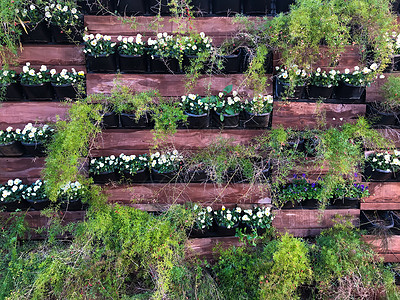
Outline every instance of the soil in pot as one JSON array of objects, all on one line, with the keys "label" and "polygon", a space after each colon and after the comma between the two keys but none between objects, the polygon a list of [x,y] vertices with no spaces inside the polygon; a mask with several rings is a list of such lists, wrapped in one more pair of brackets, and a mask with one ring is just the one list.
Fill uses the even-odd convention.
[{"label": "soil in pot", "polygon": [[367,164],[364,170],[363,176],[365,180],[376,181],[393,181],[394,176],[393,172],[385,170],[381,170],[377,169],[373,170],[371,166]]},{"label": "soil in pot", "polygon": [[88,72],[103,73],[116,73],[117,69],[116,60],[116,55],[114,52],[113,54],[96,56],[88,55],[86,57],[87,68]]},{"label": "soil in pot", "polygon": [[386,112],[380,107],[379,103],[367,103],[366,111],[366,115],[373,125],[395,126],[399,125],[399,121],[400,113],[395,111]]},{"label": "soil in pot", "polygon": [[[193,60],[194,62],[197,58],[197,56],[195,55],[185,55],[183,59],[183,65],[182,63],[183,71],[187,73],[190,72],[190,67]],[[207,72],[207,71],[209,63],[207,60],[205,63],[204,61],[202,68],[199,70],[197,71],[202,74],[208,73]]]},{"label": "soil in pot", "polygon": [[222,128],[235,128],[239,126],[239,113],[238,113],[234,115],[225,115],[224,113],[224,119],[225,120],[221,121],[220,116],[220,114],[214,111],[212,115],[213,122],[215,123],[215,126]]},{"label": "soil in pot", "polygon": [[178,73],[179,71],[179,63],[177,59],[175,58],[164,58],[157,56],[152,56],[154,57],[150,59],[150,68],[152,73],[159,73],[163,74]]},{"label": "soil in pot", "polygon": [[62,44],[74,44],[82,42],[82,33],[80,32],[81,28],[73,26],[70,26],[63,28],[57,25],[51,24],[50,29],[55,43]]},{"label": "soil in pot", "polygon": [[21,28],[21,41],[23,44],[32,43],[50,43],[51,41],[51,33],[49,28],[45,22],[41,22],[36,24],[25,23],[24,26],[26,28]]},{"label": "soil in pot", "polygon": [[12,83],[5,85],[0,85],[0,94],[1,98],[3,98],[3,96],[6,101],[19,101],[23,100],[22,88],[20,84],[17,81],[16,83]]},{"label": "soil in pot", "polygon": [[52,87],[50,83],[48,82],[44,83],[35,85],[31,85],[21,84],[23,89],[23,91],[27,100],[35,100],[46,101],[50,101],[54,99],[54,92]]},{"label": "soil in pot", "polygon": [[212,0],[212,10],[214,14],[221,15],[227,15],[236,14],[241,12],[240,1],[241,0]]},{"label": "soil in pot", "polygon": [[166,183],[176,181],[177,177],[177,171],[173,171],[166,173],[161,173],[157,170],[156,169],[152,169],[151,172],[151,177],[153,182],[158,183]]},{"label": "soil in pot", "polygon": [[103,172],[99,174],[90,174],[90,177],[92,177],[95,184],[103,184],[111,182],[116,182],[120,179],[117,173],[115,172]]},{"label": "soil in pot", "polygon": [[188,116],[186,124],[187,128],[192,129],[202,129],[207,128],[209,127],[210,117],[208,113],[201,115],[196,115],[185,112],[186,115]]},{"label": "soil in pot", "polygon": [[249,113],[246,110],[245,114],[244,127],[247,128],[264,128],[268,127],[270,117],[270,113],[260,114],[262,115],[257,115]]},{"label": "soil in pot", "polygon": [[21,156],[24,154],[24,149],[20,142],[18,141],[15,141],[4,144],[0,144],[0,156],[12,157],[16,157]]},{"label": "soil in pot", "polygon": [[136,121],[136,117],[135,114],[120,113],[121,126],[124,128],[146,128],[150,127],[150,118],[148,114],[145,114],[140,117],[138,121]]},{"label": "soil in pot", "polygon": [[122,175],[122,180],[126,182],[139,183],[143,183],[150,182],[150,173],[149,169],[142,169],[144,170],[140,170],[135,174],[133,174],[133,175],[127,172],[124,172]]},{"label": "soil in pot", "polygon": [[281,98],[285,96],[286,97],[292,99],[303,99],[304,97],[305,86],[297,86],[294,88],[293,95],[286,96],[285,94],[288,89],[289,89],[290,85],[289,83],[286,83],[279,80],[279,78],[276,78],[275,83],[275,94],[277,98]]},{"label": "soil in pot", "polygon": [[299,152],[304,152],[305,150],[305,140],[302,138],[298,137],[296,138],[292,138],[288,139],[287,143],[287,147],[291,149],[297,150]]},{"label": "soil in pot", "polygon": [[365,99],[363,99],[365,95],[365,90],[366,90],[365,86],[357,86],[351,85],[345,82],[339,82],[339,85],[335,88],[335,92],[336,98],[341,100],[343,102],[348,103],[363,103]]},{"label": "soil in pot", "polygon": [[131,16],[144,15],[146,12],[146,2],[143,0],[133,0],[135,1],[129,0],[116,0],[116,7],[119,14],[123,16],[128,15],[126,16]]},{"label": "soil in pot", "polygon": [[221,59],[223,67],[221,71],[225,74],[238,73],[240,73],[242,69],[243,50],[241,49],[242,48],[238,49],[233,53],[229,55],[218,56],[218,59]]},{"label": "soil in pot", "polygon": [[77,98],[78,96],[77,90],[75,88],[72,84],[68,84],[60,85],[52,84],[52,86],[55,92],[56,96],[57,99],[60,100],[69,99],[73,100]]},{"label": "soil in pot", "polygon": [[35,201],[35,200],[26,199],[26,200],[31,207],[38,211],[42,210],[46,208],[50,205],[50,201],[49,199],[39,200]]},{"label": "soil in pot", "polygon": [[243,4],[243,13],[249,15],[265,15],[271,12],[271,0],[245,0]]},{"label": "soil in pot", "polygon": [[331,98],[334,90],[334,86],[330,87],[321,86],[309,85],[307,89],[308,94],[308,98],[313,99],[321,99],[319,98],[329,99]]},{"label": "soil in pot", "polygon": [[46,155],[46,149],[43,143],[31,143],[21,142],[22,146],[23,146],[25,151],[24,151],[26,155],[34,157],[42,157]]},{"label": "soil in pot", "polygon": [[118,53],[119,64],[120,72],[123,73],[144,73],[148,71],[148,69],[147,56],[143,55],[126,55],[120,54]]},{"label": "soil in pot", "polygon": [[118,115],[114,112],[106,112],[108,113],[104,113],[102,120],[102,127],[106,129],[114,128],[118,128],[119,126],[119,115]]}]

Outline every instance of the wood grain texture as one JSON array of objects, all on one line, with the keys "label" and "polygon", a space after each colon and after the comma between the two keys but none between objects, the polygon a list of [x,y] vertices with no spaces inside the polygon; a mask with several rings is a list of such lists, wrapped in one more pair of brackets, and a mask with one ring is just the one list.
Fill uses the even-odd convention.
[{"label": "wood grain texture", "polygon": [[385,129],[376,129],[380,134],[391,142],[393,143],[396,148],[400,148],[400,129],[397,129],[387,128]]},{"label": "wood grain texture", "polygon": [[358,116],[364,116],[366,111],[366,104],[332,104],[324,103],[320,104],[303,102],[274,102],[274,106],[272,123],[272,127],[275,128],[282,126],[285,128],[295,128],[299,130],[303,130],[309,128],[317,128],[319,123],[318,120],[318,112],[325,112],[327,125],[335,127],[343,125],[345,123],[353,123],[357,120]]},{"label": "wood grain texture", "polygon": [[[122,153],[129,154],[140,154],[148,151],[153,145],[153,135],[150,130],[136,130],[114,129],[104,130],[101,136],[98,137],[96,144],[90,155],[94,157],[114,154],[118,155]],[[179,150],[196,150],[207,147],[213,142],[220,138],[233,138],[233,144],[248,144],[252,139],[265,133],[265,130],[226,130],[222,131],[217,129],[203,130],[199,130],[179,129],[175,135],[170,137],[161,147],[173,147]]]},{"label": "wood grain texture", "polygon": [[28,123],[39,123],[37,124],[54,123],[57,119],[57,114],[61,119],[65,118],[68,110],[69,106],[63,103],[57,102],[38,101],[36,102],[6,102],[0,103],[0,130],[7,128],[9,126],[16,128],[22,128]]},{"label": "wood grain texture", "polygon": [[12,158],[4,157],[0,157],[0,184],[4,183],[8,180],[18,178],[22,180],[25,184],[33,182],[40,178],[40,173],[44,165],[45,158],[41,157],[35,157],[37,158],[29,157]]},{"label": "wood grain texture", "polygon": [[[136,92],[141,92],[155,89],[159,90],[162,96],[169,97],[180,97],[186,93],[185,88],[186,77],[182,74],[100,74],[96,74],[87,74],[87,94],[99,93],[110,94],[111,90],[114,86],[114,81],[117,80],[120,84],[129,86]],[[203,96],[207,94],[207,88],[210,84],[211,88],[210,93],[214,95],[219,93],[221,91],[228,85],[232,84],[234,90],[236,90],[243,95],[249,94],[249,91],[243,86],[243,82],[245,79],[245,75],[241,74],[232,74],[230,75],[224,75],[202,76],[198,81],[191,93],[199,94]],[[272,94],[272,81],[270,81],[267,92],[268,94]]]},{"label": "wood grain texture", "polygon": [[108,201],[111,203],[130,204],[128,203],[141,204],[182,204],[186,202],[197,202],[205,205],[234,204],[262,204],[264,205],[272,203],[268,192],[260,186],[247,184],[236,184],[224,185],[193,183],[188,184],[182,183],[171,183],[167,184],[135,184],[127,186],[113,186],[104,188],[105,195],[108,195]]},{"label": "wood grain texture", "polygon": [[363,202],[361,202],[360,206],[362,210],[400,210],[400,182],[382,182],[380,183],[376,182],[372,182],[368,184],[371,196],[365,198]]},{"label": "wood grain texture", "polygon": [[216,246],[220,245],[222,249],[226,249],[232,246],[238,246],[243,245],[237,237],[211,237],[209,238],[199,238],[189,239],[186,244],[186,252],[189,257],[194,257],[194,256],[205,259],[211,261],[217,258],[218,252],[213,251]]}]

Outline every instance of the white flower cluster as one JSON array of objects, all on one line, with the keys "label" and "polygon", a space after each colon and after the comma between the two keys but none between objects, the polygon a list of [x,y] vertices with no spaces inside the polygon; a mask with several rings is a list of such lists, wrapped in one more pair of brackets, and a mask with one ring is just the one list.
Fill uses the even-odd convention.
[{"label": "white flower cluster", "polygon": [[22,193],[25,188],[25,186],[19,178],[12,180],[13,179],[8,180],[6,184],[4,185],[0,185],[0,202],[10,202],[21,199],[20,198]]},{"label": "white flower cluster", "polygon": [[43,125],[42,127],[36,127],[31,124],[33,123],[28,123],[24,128],[21,133],[21,141],[30,143],[37,142],[41,142],[45,141],[50,138],[50,136],[54,133],[54,129],[47,125]]},{"label": "white flower cluster", "polygon": [[276,66],[276,70],[280,73],[278,73],[278,78],[281,78],[285,80],[288,80],[289,78],[290,71],[293,70],[296,77],[296,78],[301,79],[299,78],[306,79],[308,76],[308,74],[306,70],[304,69],[299,69],[297,65],[292,65],[288,70],[286,67],[282,67]]},{"label": "white flower cluster", "polygon": [[0,144],[4,144],[15,141],[16,140],[19,138],[19,133],[20,135],[21,131],[20,129],[13,130],[13,127],[9,126],[10,127],[7,127],[5,131],[1,130],[0,131]]},{"label": "white flower cluster", "polygon": [[[142,40],[142,36],[141,34],[137,34],[136,38],[132,37],[126,37],[118,36],[117,40],[122,43],[125,44],[133,44],[133,43],[137,44],[142,45],[144,44]],[[127,45],[123,45],[123,47],[128,47]]]},{"label": "white flower cluster", "polygon": [[212,224],[212,215],[213,209],[209,206],[208,206],[204,209],[195,204],[193,208],[195,212],[197,210],[196,221],[195,220],[197,227],[201,229],[205,229],[206,227],[210,227]]},{"label": "white flower cluster", "polygon": [[116,156],[112,155],[111,156],[98,158],[94,159],[93,157],[90,162],[91,168],[94,168],[99,170],[108,169],[110,168],[113,169],[119,165],[119,160]]},{"label": "white flower cluster", "polygon": [[265,95],[259,94],[255,96],[254,96],[252,100],[245,99],[245,108],[249,113],[258,114],[268,113],[272,111],[273,100],[273,96],[271,95]]},{"label": "white flower cluster", "polygon": [[152,153],[150,157],[151,165],[152,168],[157,169],[161,169],[159,168],[166,169],[175,169],[175,168],[179,163],[179,162],[183,161],[183,156],[179,154],[180,153],[176,150],[171,151],[173,152],[167,152],[164,154],[159,153],[161,152]]},{"label": "white flower cluster", "polygon": [[88,54],[110,53],[114,52],[113,48],[116,46],[116,42],[111,42],[111,36],[107,35],[97,34],[96,35],[90,34],[86,34],[83,36],[83,40],[86,44],[87,45],[83,51]]},{"label": "white flower cluster", "polygon": [[24,199],[33,200],[42,200],[47,199],[44,188],[44,182],[40,179],[38,179],[31,185],[26,188],[22,193],[22,195]]},{"label": "white flower cluster", "polygon": [[388,172],[395,170],[396,171],[400,169],[400,151],[394,150],[394,153],[392,154],[388,152],[387,151],[382,153],[382,152],[371,155],[370,162],[371,162],[373,167],[376,169],[384,170]]},{"label": "white flower cluster", "polygon": [[77,72],[75,68],[71,68],[71,69],[70,73],[67,69],[62,69],[62,70],[59,74],[55,69],[51,69],[50,72],[52,82],[61,84],[72,83],[76,83],[81,79],[83,79],[85,75],[84,71],[81,71]]},{"label": "white flower cluster", "polygon": [[271,213],[271,208],[269,207],[256,207],[253,209],[249,209],[243,210],[243,214],[241,220],[243,223],[251,226],[255,228],[265,228],[274,218],[274,217]]},{"label": "white flower cluster", "polygon": [[[57,4],[53,3],[44,7],[45,13],[45,17],[48,21],[49,20],[53,17],[53,13],[54,14],[60,15],[69,13],[74,19],[79,19],[79,14],[78,10],[74,7],[71,8],[66,5],[62,6],[61,4]],[[64,21],[65,25],[66,23],[67,25],[68,21],[66,18]]]},{"label": "white flower cluster", "polygon": [[31,66],[30,62],[25,63],[27,64],[22,68],[23,73],[28,74],[31,76],[36,76],[41,79],[43,78],[43,72],[47,72],[48,71],[47,66],[43,65],[41,65],[40,69],[37,73],[32,67],[31,69],[30,64]]},{"label": "white flower cluster", "polygon": [[69,181],[65,185],[61,187],[58,193],[59,197],[66,201],[71,200],[81,199],[85,193],[85,190],[81,183],[77,181],[73,182]]}]

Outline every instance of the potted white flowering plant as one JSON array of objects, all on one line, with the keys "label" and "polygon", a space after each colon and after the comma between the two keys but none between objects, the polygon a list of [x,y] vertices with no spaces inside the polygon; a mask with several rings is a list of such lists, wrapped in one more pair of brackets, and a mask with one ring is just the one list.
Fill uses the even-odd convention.
[{"label": "potted white flowering plant", "polygon": [[390,46],[392,50],[391,61],[388,65],[384,71],[384,73],[386,73],[396,71],[400,71],[400,35],[396,32],[392,32],[391,36],[387,35],[387,39]]},{"label": "potted white flowering plant", "polygon": [[149,166],[149,158],[147,154],[137,155],[126,155],[122,153],[119,156],[119,165],[118,170],[124,180],[131,182],[135,182],[139,183],[148,182],[150,177]]},{"label": "potted white flowering plant", "polygon": [[60,1],[62,2],[50,3],[45,6],[45,18],[50,25],[51,32],[55,42],[67,44],[72,43],[74,44],[80,42],[82,39],[82,29],[83,21],[80,12],[76,3],[68,1]]},{"label": "potted white flowering plant", "polygon": [[208,237],[212,235],[213,219],[213,210],[210,206],[204,207],[202,207],[196,204],[194,204],[192,209],[195,215],[195,222],[192,229],[190,230],[189,235],[189,236],[193,238]]},{"label": "potted white flowering plant", "polygon": [[187,120],[187,124],[188,128],[193,128],[197,129],[208,128],[209,126],[209,111],[210,107],[209,98],[206,97],[204,98],[194,94],[189,94],[181,97],[181,104],[184,110],[184,113],[188,116]]},{"label": "potted white flowering plant", "polygon": [[50,81],[50,73],[46,66],[44,65],[41,66],[39,71],[36,72],[34,68],[30,67],[30,63],[28,61],[25,66],[23,66],[22,72],[20,75],[20,79],[23,90],[27,100],[52,100],[54,97],[54,93]]},{"label": "potted white flowering plant", "polygon": [[36,210],[41,210],[49,206],[50,202],[45,189],[45,184],[40,178],[33,183],[25,188],[22,193],[22,197],[28,202],[30,206]]},{"label": "potted white flowering plant", "polygon": [[119,173],[118,173],[120,162],[119,158],[113,155],[110,156],[106,157],[91,158],[89,166],[89,174],[91,178],[93,178],[94,183],[101,183],[99,184],[107,183],[111,181],[119,181]]},{"label": "potted white flowering plant", "polygon": [[235,235],[236,229],[239,225],[242,210],[239,206],[234,209],[228,209],[224,206],[221,206],[223,207],[219,210],[214,211],[214,219],[216,223],[217,232],[218,236],[231,236]]},{"label": "potted white flowering plant", "polygon": [[262,234],[264,232],[268,229],[272,227],[272,221],[274,217],[271,212],[271,207],[264,207],[254,206],[253,209],[243,209],[240,221],[242,226],[244,227],[246,231],[250,232],[257,231],[258,234]]},{"label": "potted white flowering plant", "polygon": [[133,1],[129,0],[118,0],[116,6],[118,13],[124,16],[135,16],[142,15],[146,14],[146,1],[144,0],[137,0]]},{"label": "potted white flowering plant", "polygon": [[[232,85],[228,85],[224,90],[217,95],[212,97],[211,102],[211,106],[214,112],[212,117],[214,121],[218,127],[231,128],[238,127],[239,123],[239,114],[242,110],[242,104],[241,100],[238,95],[237,91],[232,91]],[[232,96],[227,95],[232,92]]]},{"label": "potted white flowering plant", "polygon": [[165,33],[158,33],[156,39],[149,38],[147,42],[148,48],[148,53],[151,57],[150,62],[150,68],[153,73],[176,73],[180,70],[179,66],[179,62],[182,61],[182,57],[183,55],[176,38],[175,37],[164,32]]},{"label": "potted white flowering plant", "polygon": [[59,189],[58,194],[58,200],[60,203],[60,209],[73,211],[74,210],[82,210],[84,207],[83,202],[84,204],[87,200],[88,195],[89,197],[88,188],[77,181],[73,182],[68,182]]},{"label": "potted white flowering plant", "polygon": [[389,181],[398,180],[399,176],[400,166],[400,151],[394,150],[393,154],[387,151],[383,152],[375,152],[367,155],[366,160],[366,167],[364,171],[364,177],[371,180],[376,181]]},{"label": "potted white flowering plant", "polygon": [[24,154],[24,151],[22,146],[20,142],[19,141],[19,136],[21,132],[19,128],[14,131],[12,127],[7,127],[5,131],[1,130],[0,131],[0,155],[3,156],[20,156]]},{"label": "potted white flowering plant", "polygon": [[280,98],[284,97],[289,98],[295,98],[299,99],[304,98],[305,85],[309,75],[307,71],[303,69],[300,69],[297,65],[293,65],[289,67],[284,67],[276,66],[277,75],[275,82],[276,82],[275,87],[276,87],[275,92],[277,97]]},{"label": "potted white flowering plant", "polygon": [[[176,41],[180,44],[180,48],[184,54],[183,65],[184,71],[187,71],[190,66],[192,62],[198,58],[198,56],[207,56],[201,60],[205,62],[210,55],[213,49],[212,44],[212,39],[206,36],[204,32],[199,32],[201,33],[196,33],[189,36],[182,36]],[[205,73],[206,69],[203,67],[201,70],[202,73]]]},{"label": "potted white flowering plant", "polygon": [[273,95],[264,95],[258,94],[260,95],[254,96],[251,100],[246,99],[244,104],[245,118],[244,126],[248,128],[263,128],[268,127],[269,120],[273,107]]},{"label": "potted white flowering plant", "polygon": [[310,73],[309,84],[307,88],[308,98],[317,99],[321,98],[330,99],[332,96],[334,89],[334,87],[338,85],[340,77],[340,71],[331,70],[327,73],[326,71],[321,71],[321,68],[317,68],[317,71]]},{"label": "potted white flowering plant", "polygon": [[18,81],[18,79],[17,75],[15,71],[3,68],[0,72],[0,85],[1,95],[5,100],[12,101],[18,101],[23,99],[22,89]]},{"label": "potted white flowering plant", "polygon": [[33,123],[28,123],[19,135],[19,139],[24,147],[25,149],[25,153],[33,157],[38,156],[45,156],[45,145],[51,140],[54,133],[54,129],[47,125],[44,125],[40,127],[36,127],[31,124]]},{"label": "potted white flowering plant", "polygon": [[17,209],[27,209],[28,207],[27,203],[23,200],[22,194],[26,187],[19,178],[13,180],[11,179],[7,181],[8,182],[0,186],[0,208],[4,208],[7,211],[14,211]]},{"label": "potted white flowering plant", "polygon": [[21,23],[22,28],[21,40],[22,43],[47,43],[51,42],[51,34],[50,30],[47,25],[44,21],[44,16],[42,12],[42,8],[32,2],[28,3],[25,7],[20,10],[17,7],[16,12],[22,22]]},{"label": "potted white flowering plant", "polygon": [[83,37],[85,47],[84,52],[86,54],[87,66],[88,72],[108,72],[115,73],[117,70],[115,50],[116,52],[116,43],[111,41],[111,36],[98,34],[95,35],[91,34],[85,34]]},{"label": "potted white flowering plant", "polygon": [[365,67],[361,70],[359,66],[355,66],[353,72],[346,68],[344,72],[341,75],[341,79],[338,86],[336,88],[335,93],[337,99],[341,99],[343,101],[350,100],[354,103],[356,101],[362,101],[361,98],[366,90],[366,86],[370,85],[376,75],[376,70],[378,69],[378,65],[374,62],[369,68]]},{"label": "potted white flowering plant", "polygon": [[118,36],[117,40],[119,41],[118,49],[119,67],[121,73],[140,73],[147,72],[147,58],[145,50],[145,44],[142,39],[142,35],[137,33],[136,37],[126,37]]},{"label": "potted white flowering plant", "polygon": [[72,67],[71,71],[64,69],[59,73],[54,69],[50,69],[51,83],[53,88],[55,92],[57,99],[76,99],[78,96],[80,87],[82,90],[85,78],[85,74],[83,70],[78,72]]},{"label": "potted white flowering plant", "polygon": [[182,166],[183,160],[183,156],[179,154],[178,150],[173,150],[172,152],[168,152],[161,154],[160,152],[152,153],[150,156],[150,160],[151,174],[153,182],[169,182],[176,177],[178,172]]}]

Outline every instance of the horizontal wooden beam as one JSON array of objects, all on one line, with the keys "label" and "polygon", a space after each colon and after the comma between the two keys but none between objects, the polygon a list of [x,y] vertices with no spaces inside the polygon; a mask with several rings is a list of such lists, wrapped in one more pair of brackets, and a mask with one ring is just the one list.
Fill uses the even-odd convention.
[{"label": "horizontal wooden beam", "polygon": [[0,157],[0,184],[4,184],[7,180],[12,179],[19,178],[26,184],[31,183],[35,181],[41,177],[40,173],[44,165],[44,157],[38,157],[35,158],[31,157],[22,157],[18,158],[4,157]]},{"label": "horizontal wooden beam", "polygon": [[400,210],[400,182],[372,182],[368,183],[369,189],[371,196],[365,198],[363,202],[361,202],[360,207],[363,210]]},{"label": "horizontal wooden beam", "polygon": [[375,101],[379,102],[384,100],[383,94],[381,88],[382,90],[383,84],[388,80],[386,79],[390,76],[396,77],[400,76],[400,73],[396,72],[398,73],[384,73],[384,78],[378,78],[373,81],[369,87],[367,87],[366,92],[366,101],[369,102],[375,102]]}]

